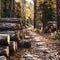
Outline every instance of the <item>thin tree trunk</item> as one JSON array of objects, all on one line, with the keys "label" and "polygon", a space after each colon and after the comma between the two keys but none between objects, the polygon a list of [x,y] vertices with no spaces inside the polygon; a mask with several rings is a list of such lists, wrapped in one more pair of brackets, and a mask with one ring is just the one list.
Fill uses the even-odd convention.
[{"label": "thin tree trunk", "polygon": [[0,19],[1,17],[1,0],[0,1]]},{"label": "thin tree trunk", "polygon": [[60,30],[60,0],[56,0],[57,10],[57,29]]},{"label": "thin tree trunk", "polygon": [[36,28],[36,6],[37,0],[34,0],[34,28]]}]

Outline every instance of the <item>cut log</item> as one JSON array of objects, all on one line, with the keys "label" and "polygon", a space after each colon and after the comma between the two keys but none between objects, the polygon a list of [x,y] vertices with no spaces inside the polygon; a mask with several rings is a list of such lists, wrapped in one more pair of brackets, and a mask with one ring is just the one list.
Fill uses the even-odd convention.
[{"label": "cut log", "polygon": [[20,24],[15,23],[11,24],[13,23],[0,23],[0,30],[15,30],[20,29]]},{"label": "cut log", "polygon": [[20,39],[20,31],[19,29],[16,33],[12,34],[10,34],[10,37],[11,41],[17,41],[17,43]]},{"label": "cut log", "polygon": [[24,40],[23,39],[24,45],[25,48],[30,48],[31,46],[31,41],[28,39]]},{"label": "cut log", "polygon": [[19,36],[17,33],[15,34],[11,34],[10,37],[10,41],[14,41],[18,42],[18,40],[20,40],[18,36]]},{"label": "cut log", "polygon": [[8,59],[4,56],[0,56],[0,60],[6,60]]},{"label": "cut log", "polygon": [[8,34],[0,34],[0,45],[9,45],[10,43],[10,35]]},{"label": "cut log", "polygon": [[[1,31],[0,33],[3,34],[9,34],[10,36],[10,41],[17,41],[17,43],[19,39],[20,40],[19,34],[21,33],[17,31]],[[20,30],[19,29],[19,31],[20,31]]]},{"label": "cut log", "polygon": [[20,18],[0,18],[0,22],[4,22],[15,23],[20,23]]},{"label": "cut log", "polygon": [[11,35],[16,33],[18,31],[0,31],[0,34],[10,34]]},{"label": "cut log", "polygon": [[0,55],[4,55],[8,57],[9,55],[9,46],[0,46]]},{"label": "cut log", "polygon": [[17,48],[17,43],[14,41],[10,41],[10,52],[13,52],[11,53],[16,52]]}]

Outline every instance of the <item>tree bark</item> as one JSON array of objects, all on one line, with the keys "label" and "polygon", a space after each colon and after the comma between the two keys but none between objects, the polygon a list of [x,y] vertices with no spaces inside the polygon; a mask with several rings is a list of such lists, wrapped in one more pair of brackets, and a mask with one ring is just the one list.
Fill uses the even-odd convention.
[{"label": "tree bark", "polygon": [[34,28],[36,28],[36,6],[37,0],[34,0]]},{"label": "tree bark", "polygon": [[60,30],[60,0],[56,0],[57,10],[56,8],[57,12],[57,29]]}]

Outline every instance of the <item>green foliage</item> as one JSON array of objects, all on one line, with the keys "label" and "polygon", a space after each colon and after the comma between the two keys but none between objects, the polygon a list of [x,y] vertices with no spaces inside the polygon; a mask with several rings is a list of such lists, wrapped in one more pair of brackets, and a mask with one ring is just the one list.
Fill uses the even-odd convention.
[{"label": "green foliage", "polygon": [[53,4],[55,0],[54,1],[50,0],[46,0],[42,3],[40,3],[40,5],[38,7],[38,11],[42,11],[41,15],[42,13],[42,17],[41,20],[39,17],[39,21],[40,19],[42,23],[43,23],[44,29],[45,27],[46,26],[48,21],[52,21],[56,20],[56,16],[54,7],[52,7]]},{"label": "green foliage", "polygon": [[2,7],[1,13],[1,17],[5,17],[5,11],[4,13],[5,9],[4,11],[5,7],[4,3],[5,5],[5,0],[1,0],[1,9]]},{"label": "green foliage", "polygon": [[1,12],[1,17],[5,17],[5,12]]},{"label": "green foliage", "polygon": [[[11,1],[7,0],[1,0],[2,4],[1,2],[1,8],[2,8],[1,12],[1,16],[2,18],[9,17],[16,17],[20,18],[21,14],[20,16],[20,11],[16,12],[15,13],[15,9],[14,11],[15,6],[12,11],[11,16],[10,15],[11,10],[10,9],[10,5],[8,3]],[[18,7],[21,8],[20,3],[20,2],[14,4],[17,4]],[[8,5],[7,6],[7,4],[8,4]]]},{"label": "green foliage", "polygon": [[[51,3],[47,4],[49,2],[44,2],[43,5],[43,10],[44,8],[43,13],[43,17],[42,21],[45,26],[49,20],[50,21],[53,21],[54,19],[53,18],[54,14],[54,10],[51,6]],[[45,23],[46,21],[46,24]]]},{"label": "green foliage", "polygon": [[[3,9],[1,10],[1,16],[2,18],[9,17],[9,13],[10,13],[10,11],[9,8],[7,8],[6,4],[7,0],[1,0],[1,8]],[[9,7],[9,6],[8,7]]]},{"label": "green foliage", "polygon": [[19,1],[18,3],[16,3],[19,8],[21,8],[20,3]]}]

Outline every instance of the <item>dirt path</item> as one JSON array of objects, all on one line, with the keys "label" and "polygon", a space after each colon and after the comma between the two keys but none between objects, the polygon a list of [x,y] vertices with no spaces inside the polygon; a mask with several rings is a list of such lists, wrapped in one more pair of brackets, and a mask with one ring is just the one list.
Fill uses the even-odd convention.
[{"label": "dirt path", "polygon": [[38,34],[46,38],[47,40],[48,41],[44,40],[49,44],[50,43],[53,45],[55,45],[55,49],[57,50],[59,55],[60,55],[60,44],[58,44],[57,45],[56,40],[53,39],[50,34],[39,33],[41,34]]},{"label": "dirt path", "polygon": [[[22,49],[22,50],[20,50],[17,53],[16,52],[14,56],[10,56],[10,58],[8,58],[8,60],[25,60],[25,58],[23,57],[24,56],[24,54],[28,50],[29,52],[32,52],[33,54],[38,54],[41,59],[42,60],[46,59],[46,60],[49,59],[50,56],[51,56],[51,53],[53,55],[54,60],[58,60],[58,58],[57,55],[55,56],[55,54],[57,54],[58,53],[56,49],[55,41],[54,40],[51,40],[48,38],[48,35],[45,36],[45,35],[41,35],[36,33],[36,32],[33,32],[33,31],[27,31],[27,35],[31,36],[31,39],[32,39],[32,45],[31,45],[32,46],[31,49]],[[40,47],[36,47],[36,45],[37,43],[36,42],[38,39],[40,42],[39,43],[41,43],[42,42],[46,44]],[[37,49],[40,49],[43,48],[43,50],[44,52],[42,52],[42,50],[41,51]],[[51,52],[48,54],[46,53],[46,54],[44,52]],[[46,48],[47,50],[44,50]],[[46,45],[46,46],[45,45]],[[44,48],[43,48],[44,47]],[[40,51],[40,52],[39,51]],[[53,54],[52,53],[53,53]],[[48,57],[47,57],[48,56]]]},{"label": "dirt path", "polygon": [[[40,47],[43,47],[44,46],[43,50],[44,52],[50,51],[50,53],[49,54],[51,54],[51,52],[57,55],[58,53],[56,48],[55,41],[54,40],[51,40],[48,38],[48,35],[46,35],[47,37],[44,36],[44,35],[37,34],[36,32],[29,31],[29,33],[32,37],[34,39],[34,41],[36,40],[37,41],[37,40],[40,40],[40,42],[39,43],[44,42],[46,44],[46,46],[43,45],[43,46]],[[38,49],[39,47],[37,48],[36,45],[34,46],[36,49]],[[37,52],[35,52],[39,54],[40,52],[38,52],[39,50],[37,50]],[[46,48],[48,49],[46,51],[44,50]],[[56,60],[59,60],[55,58]],[[47,55],[47,53],[45,55]],[[32,43],[33,44],[33,43]],[[40,48],[41,49],[41,48]],[[53,54],[52,54],[53,55]]]}]

